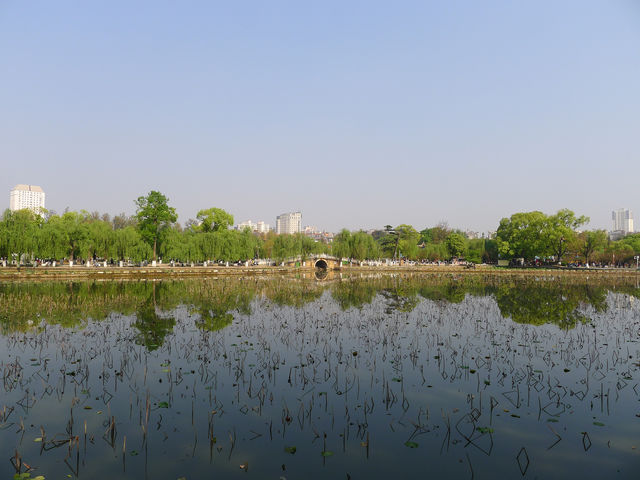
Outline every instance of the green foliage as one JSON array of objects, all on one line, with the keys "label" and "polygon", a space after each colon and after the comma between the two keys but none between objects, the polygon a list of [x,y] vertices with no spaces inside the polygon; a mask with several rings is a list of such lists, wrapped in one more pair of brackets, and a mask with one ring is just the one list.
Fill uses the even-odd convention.
[{"label": "green foliage", "polygon": [[227,230],[234,222],[234,216],[219,208],[212,207],[212,208],[201,210],[197,213],[197,219],[200,223],[199,230],[203,232],[207,232]]},{"label": "green foliage", "polygon": [[186,305],[195,328],[206,331],[221,330],[232,322],[235,314],[250,315],[253,298],[265,298],[274,304],[299,307],[320,299],[327,288],[340,309],[361,308],[378,298],[385,302],[387,313],[409,312],[423,299],[440,303],[461,303],[467,295],[478,296],[493,295],[502,314],[517,322],[538,325],[550,322],[566,329],[586,320],[584,305],[591,305],[597,313],[607,309],[607,291],[614,289],[618,293],[640,298],[640,289],[636,287],[635,279],[621,278],[601,283],[561,280],[514,281],[510,276],[409,276],[386,276],[372,279],[346,278],[333,284],[280,277],[261,279],[256,278],[239,280],[231,278],[152,282],[76,282],[0,283],[0,332],[4,335],[15,332],[42,331],[45,323],[70,328],[83,328],[90,321],[98,322],[108,319],[114,313],[134,317],[135,341],[150,350],[158,349],[173,331],[175,310],[180,305]]},{"label": "green foliage", "polygon": [[397,233],[391,225],[385,225],[384,232],[382,232],[377,236],[376,240],[380,247],[380,251],[383,257],[388,258],[396,258],[397,254],[399,238]]},{"label": "green foliage", "polygon": [[580,307],[586,303],[591,304],[597,312],[605,311],[607,307],[606,299],[607,289],[588,285],[584,287],[560,288],[556,285],[528,285],[523,288],[514,288],[508,284],[496,289],[494,296],[503,316],[510,317],[514,322],[536,325],[551,323],[565,329],[574,328],[578,322],[585,322],[589,319],[580,311]]},{"label": "green foliage", "polygon": [[421,248],[418,253],[418,258],[427,260],[432,261],[442,261],[448,258],[448,251],[446,245],[443,243],[428,243]]},{"label": "green foliage", "polygon": [[153,249],[153,259],[156,260],[157,256],[157,246],[161,238],[161,233],[170,227],[177,219],[177,215],[174,208],[168,206],[168,199],[161,193],[157,191],[152,191],[145,197],[141,196],[135,202],[137,206],[136,217],[138,221],[137,227],[143,238]]},{"label": "green foliage", "polygon": [[397,226],[395,230],[398,236],[398,253],[404,257],[411,259],[415,259],[417,257],[418,247],[417,245],[420,235],[412,225],[402,224]]},{"label": "green foliage", "polygon": [[219,208],[211,208],[198,211],[199,225],[181,230],[174,208],[168,206],[168,199],[156,190],[136,200],[137,214],[129,218],[123,213],[113,217],[82,211],[42,217],[27,210],[16,212],[6,211],[0,221],[0,258],[25,262],[36,258],[57,260],[96,259],[137,262],[160,256],[166,261],[191,262],[213,261],[234,262],[258,258],[271,258],[277,261],[299,256],[303,260],[314,254],[330,252],[335,256],[356,261],[384,258],[404,258],[436,261],[463,256],[471,262],[496,262],[499,253],[503,258],[522,257],[526,258],[554,256],[557,260],[569,254],[602,261],[628,264],[640,250],[640,235],[630,235],[617,242],[608,243],[605,231],[588,232],[578,235],[575,230],[586,221],[586,217],[576,217],[570,210],[562,210],[548,217],[541,212],[518,213],[501,221],[496,240],[468,239],[459,231],[453,230],[443,223],[418,232],[410,225],[388,226],[371,234],[361,231],[351,232],[345,229],[336,235],[330,246],[301,235],[277,235],[272,232],[260,235],[247,231],[228,230],[234,216]]},{"label": "green foliage", "polygon": [[466,241],[467,245],[466,250],[465,257],[468,262],[476,263],[480,263],[484,262],[483,256],[486,252],[486,239],[481,238],[479,239],[471,239]]},{"label": "green foliage", "polygon": [[587,217],[582,216],[576,217],[574,213],[567,209],[563,209],[550,216],[538,211],[518,213],[512,215],[509,219],[505,218],[501,220],[497,231],[498,251],[503,258],[523,258],[528,260],[553,256],[556,261],[560,262],[577,235],[576,229],[588,221]]},{"label": "green foliage", "polygon": [[285,234],[269,236],[267,248],[261,248],[260,244],[254,245],[250,248],[254,248],[259,252],[263,253],[262,257],[272,258],[277,262],[281,262],[286,259],[300,256],[303,261],[311,255],[326,252],[326,244],[318,242],[300,233],[295,234]]},{"label": "green foliage", "polygon": [[331,251],[334,256],[341,258],[346,258],[361,261],[368,259],[372,259],[379,258],[381,253],[379,244],[374,240],[373,236],[363,231],[351,232],[344,228],[340,233],[335,236],[331,247]]},{"label": "green foliage", "polygon": [[634,254],[640,254],[640,233],[631,234],[626,236],[619,241],[623,244],[628,245],[633,250]]},{"label": "green foliage", "polygon": [[7,209],[3,216],[2,226],[0,230],[0,256],[9,258],[15,253],[19,263],[24,255],[32,253],[37,247],[37,241],[40,236],[39,233],[43,220],[39,215],[35,215],[32,211],[26,209],[13,212]]},{"label": "green foliage", "polygon": [[446,223],[440,221],[436,226],[422,230],[420,233],[420,242],[426,244],[430,243],[439,244],[444,242],[447,237],[451,232],[451,230]]},{"label": "green foliage", "polygon": [[509,219],[505,218],[501,220],[497,231],[498,249],[500,255],[504,258],[519,258],[532,259],[537,256],[543,256],[547,253],[545,239],[543,235],[546,221],[546,215],[538,210],[533,212],[519,213],[513,214]]},{"label": "green foliage", "polygon": [[597,230],[593,231],[588,231],[580,233],[576,238],[574,242],[577,252],[583,256],[586,262],[590,262],[592,255],[596,252],[602,252],[608,243],[608,238],[607,233],[603,230]]},{"label": "green foliage", "polygon": [[333,298],[338,304],[343,311],[353,308],[361,309],[363,306],[372,302],[378,291],[375,284],[369,281],[358,279],[337,282],[334,286],[331,292]]},{"label": "green foliage", "polygon": [[461,234],[457,233],[450,233],[445,240],[445,244],[450,257],[456,257],[458,258],[464,256],[466,248],[466,243],[465,239]]},{"label": "green foliage", "polygon": [[545,233],[548,243],[548,250],[555,258],[560,263],[569,246],[575,239],[577,235],[576,230],[589,221],[588,217],[583,216],[577,217],[571,210],[563,209],[558,211],[555,215],[549,216],[546,223]]},{"label": "green foliage", "polygon": [[631,245],[623,240],[621,240],[610,243],[603,253],[603,256],[613,264],[620,265],[633,262],[634,253],[636,253]]},{"label": "green foliage", "polygon": [[165,337],[172,332],[176,322],[174,317],[170,315],[161,315],[155,302],[155,288],[154,295],[149,298],[136,312],[136,320],[132,325],[139,331],[135,338],[135,344],[143,345],[150,351],[155,350],[164,343]]},{"label": "green foliage", "polygon": [[496,263],[498,260],[498,250],[497,241],[494,239],[485,239],[484,244],[484,250],[482,254],[482,263]]},{"label": "green foliage", "polygon": [[210,283],[203,283],[199,285],[200,293],[194,296],[192,305],[190,311],[191,315],[196,315],[196,325],[199,329],[207,331],[215,331],[220,330],[231,324],[234,318],[231,312],[235,311],[247,315],[251,313],[250,303],[255,294],[255,289],[248,288],[243,284],[235,282],[229,284],[225,289],[213,288],[218,286]]},{"label": "green foliage", "polygon": [[300,307],[306,304],[319,299],[323,292],[323,288],[318,283],[294,283],[281,278],[274,282],[268,283],[264,293],[267,298],[276,305],[285,305],[289,306]]},{"label": "green foliage", "polygon": [[348,229],[344,229],[336,235],[334,237],[332,245],[332,253],[335,257],[342,258],[349,258],[351,255],[351,233]]}]

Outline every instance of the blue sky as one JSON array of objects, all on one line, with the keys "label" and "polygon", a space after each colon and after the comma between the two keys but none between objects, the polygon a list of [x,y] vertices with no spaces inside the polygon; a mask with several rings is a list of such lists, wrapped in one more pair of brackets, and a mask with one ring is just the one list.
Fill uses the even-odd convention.
[{"label": "blue sky", "polygon": [[301,209],[304,223],[330,230],[381,227],[386,224],[409,223],[420,229],[444,220],[454,227],[483,231],[496,229],[500,218],[519,211],[541,210],[550,214],[563,207],[592,218],[591,228],[610,228],[611,210],[624,207],[640,213],[638,153],[640,141],[640,2],[635,0],[497,1],[337,1],[309,2],[119,1],[101,2],[0,0],[0,183],[7,195],[15,183],[41,184],[47,195],[47,208],[134,213],[134,199],[154,189],[166,194],[184,222],[203,208],[217,206],[233,213],[237,221],[252,219],[274,223],[276,214]]}]

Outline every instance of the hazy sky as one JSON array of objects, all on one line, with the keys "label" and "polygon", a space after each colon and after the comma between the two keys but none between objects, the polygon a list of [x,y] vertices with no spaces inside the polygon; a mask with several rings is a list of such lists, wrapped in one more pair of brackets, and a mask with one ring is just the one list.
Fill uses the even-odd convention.
[{"label": "hazy sky", "polygon": [[592,218],[591,228],[611,228],[611,209],[630,207],[640,218],[640,0],[434,1],[169,1],[115,1],[101,2],[0,0],[0,185],[8,208],[10,188],[21,182],[43,186],[49,209],[134,213],[134,198],[156,189],[168,196],[183,223],[200,209],[215,206],[233,213],[237,222],[249,219],[275,223],[276,214],[301,209],[304,223],[329,230],[371,228],[408,223],[420,229],[444,220],[454,227],[481,231],[494,230],[501,218],[519,211],[541,210],[549,214],[566,207]]}]

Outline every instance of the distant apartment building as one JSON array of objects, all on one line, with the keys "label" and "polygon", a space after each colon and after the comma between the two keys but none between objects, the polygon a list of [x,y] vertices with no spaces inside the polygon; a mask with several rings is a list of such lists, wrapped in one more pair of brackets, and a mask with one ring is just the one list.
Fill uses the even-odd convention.
[{"label": "distant apartment building", "polygon": [[236,226],[236,229],[241,231],[247,228],[248,228],[252,231],[256,231],[257,227],[257,225],[250,220],[247,220],[247,221],[240,223]]},{"label": "distant apartment building", "polygon": [[236,226],[237,230],[243,230],[248,227],[251,231],[259,233],[268,233],[270,229],[270,225],[263,221],[259,221],[255,223],[250,220],[241,223]]},{"label": "distant apartment building", "polygon": [[269,224],[268,224],[263,221],[258,221],[257,223],[257,227],[256,231],[259,233],[268,233],[270,230],[271,229]]},{"label": "distant apartment building", "polygon": [[40,186],[20,184],[10,191],[10,210],[15,211],[23,209],[29,209],[36,213],[42,212],[45,208],[45,194]]},{"label": "distant apartment building", "polygon": [[613,232],[621,232],[625,235],[634,232],[633,219],[633,215],[631,210],[627,209],[619,209],[612,212],[613,228]]},{"label": "distant apartment building", "polygon": [[302,232],[302,221],[301,212],[288,212],[277,216],[276,221],[276,234],[293,234],[297,233]]}]

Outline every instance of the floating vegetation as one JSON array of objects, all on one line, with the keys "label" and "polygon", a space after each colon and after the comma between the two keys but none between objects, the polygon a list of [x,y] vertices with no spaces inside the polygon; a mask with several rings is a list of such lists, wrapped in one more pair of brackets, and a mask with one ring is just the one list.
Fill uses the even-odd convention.
[{"label": "floating vegetation", "polygon": [[0,283],[0,451],[8,453],[0,464],[0,476],[22,478],[190,478],[251,475],[261,478],[374,478],[419,478],[427,464],[436,478],[546,478],[599,477],[634,478],[640,459],[636,446],[640,424],[638,372],[640,368],[640,289],[632,278],[607,283],[527,276],[375,275],[370,277],[298,278],[219,278],[140,282]]}]

